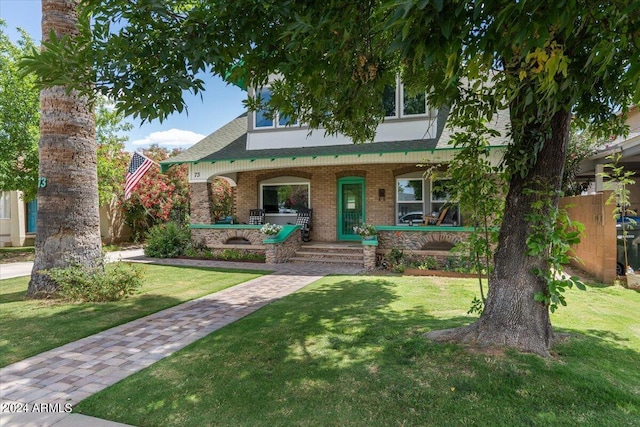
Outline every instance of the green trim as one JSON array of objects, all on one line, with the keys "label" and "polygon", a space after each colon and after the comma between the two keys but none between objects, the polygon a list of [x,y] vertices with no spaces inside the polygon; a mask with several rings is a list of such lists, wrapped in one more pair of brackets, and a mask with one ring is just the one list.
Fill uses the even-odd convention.
[{"label": "green trim", "polygon": [[473,227],[449,226],[437,226],[375,226],[376,231],[399,231],[418,232],[433,231],[456,232],[472,232],[476,229]]},{"label": "green trim", "polygon": [[[448,151],[461,150],[458,148],[448,147],[446,148],[438,148],[428,149],[410,150],[402,149],[386,151],[379,151],[368,153],[328,154],[318,154],[298,155],[297,158],[310,158],[315,159],[319,157],[332,157],[336,158],[340,157],[349,156],[376,155],[381,156],[385,154],[410,153],[418,153],[422,152],[427,153],[433,153],[437,151]],[[284,156],[251,157],[232,159],[233,158],[210,160],[194,160],[175,162],[171,162],[165,161],[160,163],[162,171],[164,172],[165,168],[175,164],[186,164],[209,163],[213,163],[226,161],[231,162],[246,160],[253,162],[257,160],[269,160],[273,161],[277,159],[291,159],[292,155],[286,155]],[[507,148],[509,145],[496,145],[488,147],[490,150],[495,149]]]},{"label": "green trim", "polygon": [[[259,230],[263,227],[261,225],[233,224],[190,224],[189,229],[248,229]],[[281,243],[287,240],[289,236],[301,228],[301,225],[283,225],[281,231],[273,237],[263,239],[263,244],[274,244]]]},{"label": "green trim", "polygon": [[266,238],[263,241],[264,244],[273,244],[282,243],[288,239],[291,234],[298,231],[302,227],[299,225],[283,225],[281,231],[276,235],[274,237]]},{"label": "green trim", "polygon": [[344,200],[343,199],[342,185],[357,184],[361,185],[362,190],[360,203],[361,207],[360,215],[363,223],[366,222],[366,180],[362,177],[351,177],[347,177],[339,178],[337,182],[337,187],[336,224],[336,233],[338,240],[349,241],[357,241],[361,239],[358,235],[350,233],[346,234],[342,228],[343,224],[342,216],[340,212],[342,208]]},{"label": "green trim", "polygon": [[374,236],[374,239],[367,240],[363,239],[362,240],[362,245],[367,246],[378,246],[378,243],[377,236]]},{"label": "green trim", "polygon": [[188,228],[195,229],[254,229],[258,230],[263,226],[261,225],[235,224],[190,224]]}]

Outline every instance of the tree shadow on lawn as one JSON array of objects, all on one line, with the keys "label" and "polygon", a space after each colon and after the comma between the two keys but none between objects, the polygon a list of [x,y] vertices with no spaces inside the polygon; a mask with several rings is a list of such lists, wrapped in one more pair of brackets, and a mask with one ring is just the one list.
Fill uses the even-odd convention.
[{"label": "tree shadow on lawn", "polygon": [[[136,425],[396,425],[530,425],[569,424],[580,418],[582,425],[619,425],[633,425],[639,418],[640,397],[631,385],[640,379],[640,365],[638,353],[591,336],[559,345],[559,360],[548,360],[512,352],[495,356],[470,352],[457,345],[431,343],[422,336],[429,330],[463,326],[474,319],[463,315],[443,315],[432,310],[436,307],[442,312],[464,312],[459,303],[456,311],[438,296],[440,291],[435,287],[412,297],[411,302],[397,292],[397,285],[383,279],[338,279],[333,283],[314,285],[274,303],[198,341],[172,356],[84,401],[74,411]],[[621,375],[615,368],[616,361],[628,363],[628,371]],[[610,362],[602,368],[599,360],[604,353]]]},{"label": "tree shadow on lawn", "polygon": [[[629,338],[624,337],[621,335],[613,331],[603,330],[589,329],[587,330],[577,331],[573,330],[572,333],[575,334],[585,335],[597,337],[609,341],[614,341],[618,343],[626,343],[630,342]],[[561,331],[564,329],[557,328],[556,333]]]},{"label": "tree shadow on lawn", "polygon": [[3,304],[15,302],[22,301],[26,299],[26,291],[16,291],[16,292],[0,294],[0,304]]}]

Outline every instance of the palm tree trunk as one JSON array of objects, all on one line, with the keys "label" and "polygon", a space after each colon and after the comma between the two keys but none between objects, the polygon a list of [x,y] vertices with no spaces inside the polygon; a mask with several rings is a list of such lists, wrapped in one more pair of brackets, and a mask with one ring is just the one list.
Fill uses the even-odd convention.
[{"label": "palm tree trunk", "polygon": [[[85,99],[73,93],[66,95],[64,87],[58,86],[43,90],[40,95],[41,110],[39,152],[39,171],[38,208],[36,224],[36,254],[28,291],[29,297],[43,296],[56,290],[56,284],[47,276],[42,274],[41,270],[78,264],[97,266],[101,260],[101,242],[99,224],[97,174],[97,147],[95,141],[95,125],[93,112]],[[76,8],[79,0],[42,0],[42,27],[43,39],[47,39],[52,28],[58,37],[66,34],[72,36],[77,32],[78,18]]]}]

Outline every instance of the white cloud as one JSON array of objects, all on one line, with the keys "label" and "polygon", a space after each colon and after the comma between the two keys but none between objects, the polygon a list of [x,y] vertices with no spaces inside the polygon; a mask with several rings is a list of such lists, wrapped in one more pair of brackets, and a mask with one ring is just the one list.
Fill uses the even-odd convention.
[{"label": "white cloud", "polygon": [[202,139],[206,136],[191,131],[176,129],[174,128],[169,130],[153,132],[144,138],[133,141],[130,143],[135,146],[149,146],[153,144],[156,144],[163,147],[189,147]]}]

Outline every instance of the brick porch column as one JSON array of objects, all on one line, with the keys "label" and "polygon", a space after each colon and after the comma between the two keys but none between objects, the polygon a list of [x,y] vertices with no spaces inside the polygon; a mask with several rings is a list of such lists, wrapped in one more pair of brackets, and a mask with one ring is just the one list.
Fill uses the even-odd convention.
[{"label": "brick porch column", "polygon": [[214,220],[211,213],[211,202],[209,196],[209,189],[210,183],[205,182],[203,183],[200,182],[196,183],[190,183],[190,192],[191,194],[190,209],[191,224],[213,224]]},{"label": "brick porch column", "polygon": [[378,245],[377,239],[373,240],[368,240],[370,241],[364,240],[362,242],[363,246],[363,250],[364,266],[365,270],[375,270],[376,266],[376,253]]}]

